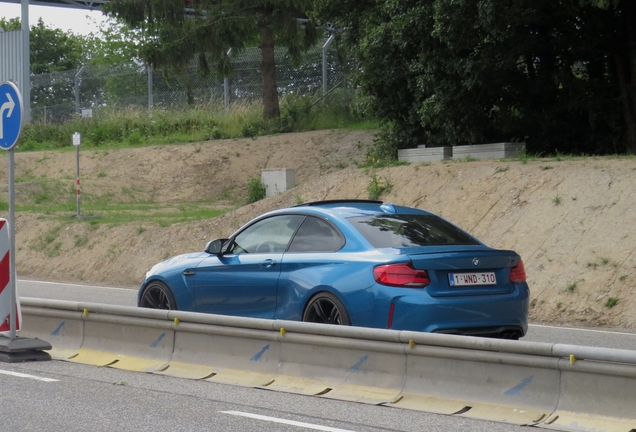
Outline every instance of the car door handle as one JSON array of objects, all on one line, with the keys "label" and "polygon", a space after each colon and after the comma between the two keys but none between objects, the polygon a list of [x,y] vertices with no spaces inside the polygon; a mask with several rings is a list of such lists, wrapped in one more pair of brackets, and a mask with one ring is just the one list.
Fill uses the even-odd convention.
[{"label": "car door handle", "polygon": [[191,269],[186,269],[183,273],[184,276],[190,276],[195,275],[195,271]]},{"label": "car door handle", "polygon": [[274,266],[276,263],[276,261],[271,259],[266,259],[268,260],[261,261],[259,264],[263,267],[269,268],[270,267]]}]

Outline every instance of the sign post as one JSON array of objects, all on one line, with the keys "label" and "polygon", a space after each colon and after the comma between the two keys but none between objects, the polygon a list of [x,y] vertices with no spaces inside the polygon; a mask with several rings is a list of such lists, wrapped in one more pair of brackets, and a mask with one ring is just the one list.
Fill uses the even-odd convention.
[{"label": "sign post", "polygon": [[[14,176],[14,147],[18,139],[22,129],[23,102],[19,90],[15,84],[11,82],[0,83],[0,147],[8,151],[9,175],[9,240],[10,244],[9,249],[9,280],[6,289],[11,290],[10,317],[10,339],[15,339],[17,326],[16,311],[17,298],[15,286],[15,236],[14,199],[15,195]],[[0,317],[3,321],[5,317]]]},{"label": "sign post", "polygon": [[[40,350],[51,349],[51,345],[46,342],[35,339],[17,338],[16,333],[20,321],[18,317],[18,302],[16,290],[15,241],[15,209],[14,160],[14,147],[21,133],[23,121],[24,107],[21,94],[17,86],[11,82],[0,83],[0,148],[8,151],[9,175],[9,203],[8,242],[4,236],[0,235],[0,243],[3,243],[8,250],[0,262],[0,283],[0,304],[0,331],[5,323],[6,317],[3,311],[8,310],[9,326],[9,336],[8,340],[4,337],[0,339],[0,361],[9,362],[50,359],[50,355]],[[11,293],[8,308],[4,298],[7,292]],[[8,270],[4,263],[8,255]]]},{"label": "sign post", "polygon": [[80,199],[81,195],[80,186],[80,164],[79,151],[81,143],[81,134],[77,132],[72,135],[72,142],[76,149],[76,184],[77,206],[77,218],[80,218]]}]

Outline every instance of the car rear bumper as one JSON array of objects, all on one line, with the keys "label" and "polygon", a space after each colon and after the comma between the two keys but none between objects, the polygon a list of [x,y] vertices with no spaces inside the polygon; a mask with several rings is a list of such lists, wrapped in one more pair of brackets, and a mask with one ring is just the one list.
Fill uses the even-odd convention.
[{"label": "car rear bumper", "polygon": [[[515,339],[525,335],[528,327],[529,290],[527,284],[518,284],[511,293],[501,294],[470,296],[432,297],[425,290],[397,289],[376,285],[375,289],[379,291],[376,298],[384,300],[378,302],[373,327],[387,328],[390,321],[390,329],[496,337]],[[393,316],[390,320],[391,304],[393,304]]]}]

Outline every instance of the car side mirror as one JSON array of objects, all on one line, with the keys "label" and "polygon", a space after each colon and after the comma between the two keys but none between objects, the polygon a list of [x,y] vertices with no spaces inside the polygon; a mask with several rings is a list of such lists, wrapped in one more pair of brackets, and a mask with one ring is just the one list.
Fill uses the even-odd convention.
[{"label": "car side mirror", "polygon": [[229,239],[216,239],[207,243],[206,247],[204,251],[207,253],[214,255],[221,255],[223,250],[223,246],[227,241]]}]

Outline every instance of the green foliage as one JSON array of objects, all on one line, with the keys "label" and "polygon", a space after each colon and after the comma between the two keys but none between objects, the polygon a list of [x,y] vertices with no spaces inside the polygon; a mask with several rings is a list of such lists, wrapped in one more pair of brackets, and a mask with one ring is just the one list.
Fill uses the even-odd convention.
[{"label": "green foliage", "polygon": [[577,282],[572,282],[567,285],[565,289],[566,292],[574,292],[577,286]]},{"label": "green foliage", "polygon": [[636,107],[635,76],[628,65],[636,63],[636,7],[633,1],[585,0],[569,2],[514,0],[502,3],[489,0],[464,1],[448,0],[382,0],[371,2],[316,0],[311,14],[319,23],[332,22],[338,28],[348,29],[343,35],[350,53],[360,62],[359,84],[364,92],[371,97],[370,109],[382,122],[386,142],[395,149],[414,147],[418,144],[441,145],[511,141],[524,141],[531,152],[552,152],[558,148],[570,153],[604,154],[627,151],[636,153]]},{"label": "green foliage", "polygon": [[382,178],[377,176],[377,172],[373,171],[370,176],[370,180],[367,188],[368,196],[369,200],[378,200],[383,193],[391,191],[393,186],[387,177]]},{"label": "green foliage", "polygon": [[[100,108],[93,119],[76,119],[60,125],[55,125],[36,122],[25,124],[18,145],[18,151],[31,151],[64,148],[71,148],[71,138],[74,132],[79,132],[82,136],[82,148],[129,147],[186,142],[198,142],[213,139],[219,139],[253,137],[292,130],[297,131],[314,129],[318,121],[325,128],[334,128],[351,125],[341,114],[318,105],[311,108],[311,115],[306,117],[298,116],[298,124],[291,120],[284,127],[280,125],[285,121],[273,120],[266,122],[262,119],[262,106],[258,103],[235,103],[230,111],[220,108],[210,109],[205,107],[174,110],[165,110],[155,109],[151,115],[145,109],[123,108],[115,106]],[[357,122],[360,118],[350,117],[351,122]],[[358,128],[362,123],[354,123]],[[369,127],[375,126],[370,122]]]},{"label": "green foliage", "polygon": [[560,205],[562,201],[559,195],[557,194],[553,199],[552,201],[555,206],[556,206]]},{"label": "green foliage", "polygon": [[248,183],[248,203],[253,203],[263,199],[266,195],[266,189],[260,178],[251,178]]},{"label": "green foliage", "polygon": [[187,68],[194,59],[205,73],[215,73],[221,76],[232,74],[230,56],[250,46],[260,46],[262,57],[260,70],[263,81],[263,120],[279,119],[280,111],[276,79],[274,53],[275,45],[286,47],[291,58],[298,60],[301,52],[313,46],[317,40],[317,33],[313,23],[307,22],[301,27],[296,19],[303,16],[312,1],[306,0],[269,0],[256,2],[244,0],[225,1],[205,0],[188,3],[189,12],[184,15],[183,4],[169,0],[143,0],[132,2],[128,0],[113,0],[103,6],[105,11],[119,19],[132,29],[141,29],[142,35],[139,52],[144,61],[170,74]]},{"label": "green foliage", "polygon": [[607,308],[611,308],[610,309],[617,305],[619,301],[619,298],[613,297],[609,297],[604,306]]}]

